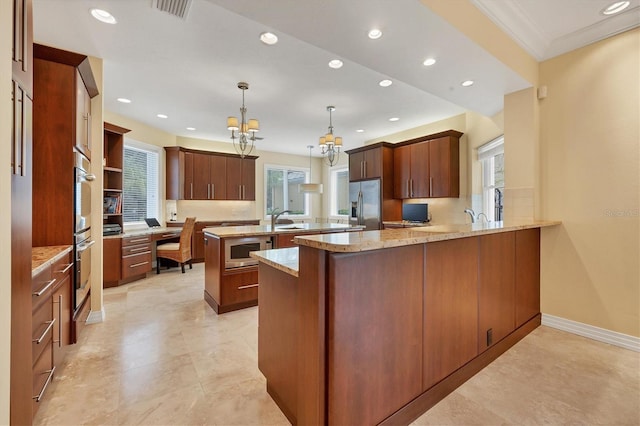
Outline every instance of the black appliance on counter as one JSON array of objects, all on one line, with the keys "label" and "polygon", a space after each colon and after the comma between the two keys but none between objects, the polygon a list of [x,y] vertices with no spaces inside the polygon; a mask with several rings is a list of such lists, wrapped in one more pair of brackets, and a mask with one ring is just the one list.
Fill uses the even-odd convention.
[{"label": "black appliance on counter", "polygon": [[428,216],[428,204],[408,203],[403,203],[402,210],[402,220],[404,221],[420,223],[425,223],[429,221]]},{"label": "black appliance on counter", "polygon": [[91,182],[95,179],[95,175],[89,173],[90,166],[90,162],[83,154],[76,152],[74,172],[75,177],[74,194],[74,212],[75,220],[73,256],[75,264],[74,277],[74,301],[73,303],[74,311],[81,307],[90,290],[91,262],[91,247],[96,243],[91,238]]}]

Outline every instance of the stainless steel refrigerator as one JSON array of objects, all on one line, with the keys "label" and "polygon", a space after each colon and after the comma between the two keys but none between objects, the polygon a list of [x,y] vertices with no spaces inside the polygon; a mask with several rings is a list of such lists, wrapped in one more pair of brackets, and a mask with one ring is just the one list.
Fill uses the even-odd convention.
[{"label": "stainless steel refrigerator", "polygon": [[382,210],[380,183],[380,179],[367,180],[356,182],[350,182],[349,187],[349,198],[351,210],[349,221],[350,225],[364,225],[366,230],[377,230],[382,228],[381,224]]}]

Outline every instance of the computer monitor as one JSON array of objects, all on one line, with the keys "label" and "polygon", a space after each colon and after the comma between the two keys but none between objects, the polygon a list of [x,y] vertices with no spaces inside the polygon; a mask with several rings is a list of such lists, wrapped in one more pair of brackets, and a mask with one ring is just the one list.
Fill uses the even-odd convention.
[{"label": "computer monitor", "polygon": [[145,218],[145,221],[150,228],[159,227],[161,227],[160,223],[154,218]]},{"label": "computer monitor", "polygon": [[428,204],[414,204],[404,203],[402,209],[402,221],[419,222],[428,222]]}]

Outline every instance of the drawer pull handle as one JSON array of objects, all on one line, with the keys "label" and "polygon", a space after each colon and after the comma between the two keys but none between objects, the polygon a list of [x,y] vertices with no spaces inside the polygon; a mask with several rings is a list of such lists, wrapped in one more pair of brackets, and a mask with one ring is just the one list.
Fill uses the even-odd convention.
[{"label": "drawer pull handle", "polygon": [[149,241],[148,238],[140,238],[142,239],[131,240],[125,243],[128,243],[126,244],[141,242],[147,242]]},{"label": "drawer pull handle", "polygon": [[134,248],[130,249],[131,252],[135,252],[148,250],[148,247],[141,247],[139,248]]},{"label": "drawer pull handle", "polygon": [[143,262],[142,262],[135,264],[133,264],[128,267],[133,268],[144,265],[150,263],[147,261]]},{"label": "drawer pull handle", "polygon": [[73,262],[71,263],[70,263],[62,270],[56,272],[61,273],[63,274],[67,272],[74,264]]},{"label": "drawer pull handle", "polygon": [[140,256],[140,254],[148,254],[152,253],[149,251],[148,251],[141,253],[137,253],[124,256],[121,257],[123,258],[127,258],[136,256]]},{"label": "drawer pull handle", "polygon": [[53,326],[56,321],[54,318],[52,321],[48,321],[46,322],[48,325],[44,332],[42,334],[38,339],[33,340],[34,343],[38,344],[42,343],[42,342]]},{"label": "drawer pull handle", "polygon": [[35,396],[31,397],[37,402],[39,402],[42,398],[46,389],[48,386],[53,376],[56,367],[55,366],[50,370],[46,371],[47,374],[48,372],[48,376],[46,381],[39,394]]},{"label": "drawer pull handle", "polygon": [[46,285],[40,290],[32,293],[34,296],[38,296],[38,297],[44,294],[56,281],[56,279],[51,279],[53,280],[48,281]]},{"label": "drawer pull handle", "polygon": [[160,236],[163,238],[172,237],[179,236],[176,234],[170,233],[172,234],[164,234]]},{"label": "drawer pull handle", "polygon": [[259,285],[258,283],[254,284],[253,284],[241,286],[238,287],[238,290],[246,289],[256,287],[260,286]]}]

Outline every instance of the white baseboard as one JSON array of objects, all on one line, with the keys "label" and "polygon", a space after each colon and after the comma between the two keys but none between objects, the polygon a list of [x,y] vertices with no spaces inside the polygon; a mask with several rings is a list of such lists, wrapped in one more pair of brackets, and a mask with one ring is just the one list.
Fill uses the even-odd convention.
[{"label": "white baseboard", "polygon": [[640,338],[612,331],[605,329],[582,323],[543,313],[541,321],[543,325],[565,331],[595,340],[638,352],[640,352]]},{"label": "white baseboard", "polygon": [[90,324],[99,323],[103,322],[105,317],[104,309],[103,309],[99,311],[90,311],[86,321],[86,324]]}]

